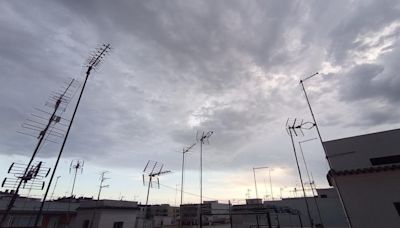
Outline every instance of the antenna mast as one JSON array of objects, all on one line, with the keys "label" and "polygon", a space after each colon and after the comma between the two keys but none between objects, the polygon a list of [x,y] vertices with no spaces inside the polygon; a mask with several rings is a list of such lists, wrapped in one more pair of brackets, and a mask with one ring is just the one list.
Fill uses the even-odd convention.
[{"label": "antenna mast", "polygon": [[203,191],[202,182],[202,172],[203,168],[202,163],[203,157],[202,159],[203,145],[205,142],[209,143],[208,139],[212,136],[213,132],[214,131],[209,131],[205,133],[203,130],[200,140],[199,138],[200,146],[200,195],[199,214],[199,222],[200,228],[202,228],[202,206],[203,202],[202,189]]},{"label": "antenna mast", "polygon": [[[315,127],[320,141],[326,156],[327,156],[326,150],[325,146],[324,146],[322,138],[316,119],[309,100],[304,84],[305,81],[312,78],[320,73],[317,72],[313,74],[312,75],[300,80],[299,84],[300,83],[306,99],[308,107],[309,107],[310,113],[314,122]],[[352,228],[352,225],[351,220],[348,214],[346,206],[342,198],[340,187],[337,185],[336,187],[340,201],[341,201],[345,214],[347,220],[349,224],[350,228]],[[328,157],[326,157],[330,170],[332,167]],[[336,177],[332,176],[333,180],[336,182],[335,178]]]},{"label": "antenna mast", "polygon": [[185,165],[184,167],[185,161],[185,154],[189,152],[196,144],[197,143],[193,143],[191,146],[184,148],[183,147],[182,156],[182,166],[181,183],[181,192],[180,205],[184,204],[183,203],[183,199],[184,185],[184,169]]},{"label": "antenna mast", "polygon": [[314,225],[309,206],[304,186],[304,184],[299,164],[295,145],[293,135],[294,132],[295,136],[298,136],[298,132],[296,131],[300,131],[301,134],[304,135],[302,130],[305,129],[305,130],[309,130],[315,126],[315,123],[309,122],[305,122],[301,121],[301,123],[296,123],[297,119],[294,119],[293,123],[289,125],[289,118],[286,123],[286,129],[291,139],[294,154],[297,166],[299,176],[302,188],[304,198],[307,210],[309,221],[312,228]]},{"label": "antenna mast", "polygon": [[157,181],[158,188],[160,188],[159,177],[161,175],[162,175],[172,172],[168,170],[163,170],[164,165],[161,163],[154,161],[149,160],[146,165],[143,171],[143,176],[142,174],[143,179],[143,183],[145,186],[145,175],[147,175],[149,179],[148,182],[148,188],[146,200],[146,205],[148,205],[149,194],[150,192],[150,187],[152,187],[153,180],[156,179]]},{"label": "antenna mast", "polygon": [[97,49],[88,60],[87,63],[87,68],[85,80],[83,84],[76,104],[74,110],[73,114],[66,133],[55,164],[53,170],[51,177],[44,196],[39,210],[36,217],[35,222],[35,227],[37,227],[43,210],[44,204],[46,200],[50,187],[56,171],[67,140],[69,135],[70,130],[76,114],[88,79],[90,75],[92,70],[97,68],[102,61],[105,55],[109,52],[111,48],[111,44],[103,44],[102,47]]},{"label": "antenna mast", "polygon": [[[61,121],[61,114],[64,105],[65,107],[69,102],[71,97],[68,97],[70,88],[74,86],[75,79],[72,79],[67,86],[64,91],[56,95],[52,95],[49,102],[45,104],[53,108],[53,110],[51,113],[41,110],[41,111],[51,115],[48,119],[47,118],[47,123],[43,123],[38,120],[32,120],[28,119],[27,122],[22,125],[23,128],[33,131],[35,133],[40,132],[36,137],[38,141],[31,157],[28,163],[18,178],[19,178],[18,184],[12,197],[10,200],[6,210],[2,217],[0,222],[0,226],[2,226],[6,218],[10,212],[13,207],[18,195],[19,190],[22,184],[25,180],[29,179],[29,171],[35,158],[37,153],[48,136],[52,136],[61,137],[63,136],[62,132],[52,132],[55,125]],[[36,115],[32,114],[34,117],[46,120],[46,118]],[[24,133],[20,132],[20,133],[32,136],[35,136],[28,133]]]},{"label": "antenna mast", "polygon": [[100,182],[98,195],[97,200],[100,200],[100,196],[101,194],[102,188],[107,188],[111,185],[103,185],[103,183],[106,179],[107,180],[111,178],[106,178],[105,175],[107,173],[109,173],[109,171],[103,171],[102,173],[101,171],[100,178]]}]

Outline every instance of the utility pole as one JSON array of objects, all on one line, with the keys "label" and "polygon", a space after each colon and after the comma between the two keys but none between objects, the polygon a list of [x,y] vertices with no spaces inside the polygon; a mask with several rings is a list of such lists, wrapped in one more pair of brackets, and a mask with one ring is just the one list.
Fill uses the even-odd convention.
[{"label": "utility pole", "polygon": [[100,177],[100,181],[99,190],[97,198],[97,200],[101,200],[100,199],[101,192],[103,188],[107,188],[111,185],[103,185],[103,183],[106,179],[107,180],[111,178],[106,178],[105,175],[107,173],[109,173],[109,171],[103,171],[102,173],[101,171]]},{"label": "utility pole", "polygon": [[[328,164],[331,170],[332,170],[332,166],[327,155],[325,145],[324,145],[322,137],[313,111],[304,85],[304,82],[310,79],[319,74],[318,72],[315,73],[305,78],[300,80],[300,84],[304,93],[305,98],[311,115],[317,132],[319,139],[325,153]],[[347,220],[349,224],[349,227],[352,228],[352,225],[350,217],[349,217],[347,209],[344,201],[343,200],[340,188],[337,184],[336,187],[340,201],[341,201],[346,217]],[[332,178],[333,179],[335,183],[336,181],[336,179],[333,175]]]},{"label": "utility pole", "polygon": [[111,48],[111,44],[104,44],[101,48],[97,49],[95,53],[93,54],[91,58],[88,59],[87,64],[87,68],[85,80],[83,84],[76,104],[73,112],[72,117],[70,122],[61,147],[55,163],[51,177],[44,196],[39,210],[36,217],[35,222],[35,227],[37,227],[41,216],[42,215],[43,207],[45,202],[53,179],[56,171],[65,146],[68,138],[71,127],[76,115],[86,84],[89,77],[92,71],[98,67],[102,61],[105,55],[109,52]]}]

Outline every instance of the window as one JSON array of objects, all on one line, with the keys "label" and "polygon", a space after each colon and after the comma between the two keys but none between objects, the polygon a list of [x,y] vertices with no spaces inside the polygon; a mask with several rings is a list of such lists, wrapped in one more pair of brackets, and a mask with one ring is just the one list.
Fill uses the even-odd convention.
[{"label": "window", "polygon": [[397,212],[399,215],[400,217],[400,202],[394,202],[394,205],[397,211]]},{"label": "window", "polygon": [[400,155],[392,155],[394,156],[389,156],[381,157],[371,158],[370,160],[372,165],[384,165],[396,163],[400,163]]},{"label": "window", "polygon": [[87,220],[84,220],[82,227],[83,228],[89,228],[89,222],[91,221]]},{"label": "window", "polygon": [[123,228],[123,222],[115,222],[114,221],[113,228]]}]

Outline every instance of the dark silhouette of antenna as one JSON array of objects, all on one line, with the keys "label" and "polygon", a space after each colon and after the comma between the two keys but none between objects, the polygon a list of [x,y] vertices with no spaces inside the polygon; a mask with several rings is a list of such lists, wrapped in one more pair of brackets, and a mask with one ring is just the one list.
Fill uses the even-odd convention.
[{"label": "dark silhouette of antenna", "polygon": [[[315,73],[305,78],[300,80],[300,84],[304,93],[310,112],[321,144],[326,156],[327,152],[326,149],[323,143],[322,137],[313,111],[304,85],[304,82],[310,79],[319,74],[318,72]],[[349,224],[349,227],[352,228],[352,225],[350,217],[349,217],[347,209],[344,201],[343,200],[340,188],[341,187],[337,186],[336,187],[340,201],[341,201],[345,214],[347,220]],[[326,158],[330,169],[332,169],[332,166],[327,156]],[[335,182],[335,176],[332,176],[332,178]]]},{"label": "dark silhouette of antenna", "polygon": [[93,69],[96,69],[102,61],[107,53],[111,50],[111,44],[103,44],[100,48],[96,49],[96,50],[87,61],[87,67],[86,76],[83,84],[77,101],[70,121],[65,135],[58,155],[54,166],[53,171],[51,176],[45,193],[39,210],[36,217],[35,222],[35,227],[37,227],[41,217],[44,205],[53,179],[59,163],[60,159],[71,129],[72,124],[75,118],[84,90],[86,86],[87,81]]},{"label": "dark silhouette of antenna", "polygon": [[[29,119],[21,126],[29,132],[20,132],[20,133],[31,136],[36,137],[38,141],[31,157],[22,174],[19,179],[17,186],[13,195],[0,222],[1,227],[12,208],[18,196],[19,189],[29,174],[29,171],[38,151],[41,147],[44,141],[50,136],[59,137],[63,136],[62,130],[58,129],[54,129],[55,125],[61,121],[61,112],[63,112],[70,101],[70,97],[69,93],[76,84],[73,78],[68,84],[64,90],[58,95],[52,95],[46,105],[52,108],[52,111],[49,112],[41,110],[43,112],[49,115],[46,117],[34,114],[32,115],[32,119]],[[43,123],[43,120],[48,121]],[[52,139],[47,141],[53,141]]]},{"label": "dark silhouette of antenna", "polygon": [[107,179],[111,179],[106,177],[105,178],[105,174],[109,173],[109,171],[103,171],[102,173],[101,171],[100,177],[100,181],[99,190],[97,198],[97,200],[101,200],[100,199],[101,192],[103,188],[107,188],[111,185],[103,185],[104,181],[109,180]]},{"label": "dark silhouette of antenna", "polygon": [[185,159],[185,154],[189,152],[196,144],[197,143],[193,143],[191,146],[183,148],[182,155],[182,166],[181,183],[181,190],[180,205],[184,204],[183,203],[183,199],[184,183],[184,175]]},{"label": "dark silhouette of antenna", "polygon": [[161,163],[154,161],[149,160],[146,165],[143,171],[143,176],[142,174],[143,180],[143,185],[145,185],[145,180],[146,176],[149,178],[148,183],[148,188],[146,200],[146,205],[148,205],[149,194],[150,192],[150,187],[153,187],[153,183],[154,179],[156,179],[158,188],[160,188],[159,177],[161,175],[162,175],[172,172],[168,170],[163,170],[164,165]]},{"label": "dark silhouette of antenna", "polygon": [[7,173],[13,175],[13,177],[6,177],[3,181],[1,187],[14,189],[19,185],[19,181],[23,183],[19,187],[23,189],[38,190],[43,190],[45,184],[44,180],[48,175],[51,169],[43,166],[43,162],[40,161],[35,164],[32,164],[28,170],[28,171],[25,175],[24,173],[26,166],[25,164],[17,163],[13,162],[9,168]]},{"label": "dark silhouette of antenna", "polygon": [[[203,149],[203,145],[206,141],[209,145],[209,138],[212,136],[213,132],[213,131],[204,132],[203,130],[201,137],[197,140],[200,144],[200,195],[199,214],[199,222],[200,228],[202,227],[202,205],[203,201],[202,188],[203,190],[202,181],[202,171],[203,167],[202,162],[203,158],[202,157]],[[196,139],[198,135],[197,133],[196,137]]]},{"label": "dark silhouette of antenna", "polygon": [[311,227],[314,227],[314,223],[312,218],[311,215],[309,205],[308,203],[303,180],[299,164],[295,145],[293,135],[298,136],[300,132],[303,136],[304,135],[302,130],[304,129],[308,130],[314,127],[315,125],[314,123],[310,122],[304,122],[302,119],[299,123],[295,118],[292,122],[289,118],[286,123],[286,129],[291,139],[294,154],[297,166],[299,176],[302,188],[304,198],[307,210],[309,220]]},{"label": "dark silhouette of antenna", "polygon": [[73,196],[75,186],[76,178],[78,173],[82,174],[83,173],[84,161],[82,160],[72,160],[70,164],[69,173],[73,172],[74,177],[73,182],[72,188],[71,191],[71,199]]}]

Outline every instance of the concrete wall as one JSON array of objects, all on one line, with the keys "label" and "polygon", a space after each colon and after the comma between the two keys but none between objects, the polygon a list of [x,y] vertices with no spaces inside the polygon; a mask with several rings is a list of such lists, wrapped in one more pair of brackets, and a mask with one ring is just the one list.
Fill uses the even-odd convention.
[{"label": "concrete wall", "polygon": [[400,170],[392,171],[366,174],[339,176],[336,177],[336,184],[342,186],[341,189],[342,197],[345,203],[351,221],[354,228],[373,228],[380,227],[391,228],[400,227],[400,215],[396,210],[393,203],[396,202],[400,202]]}]

